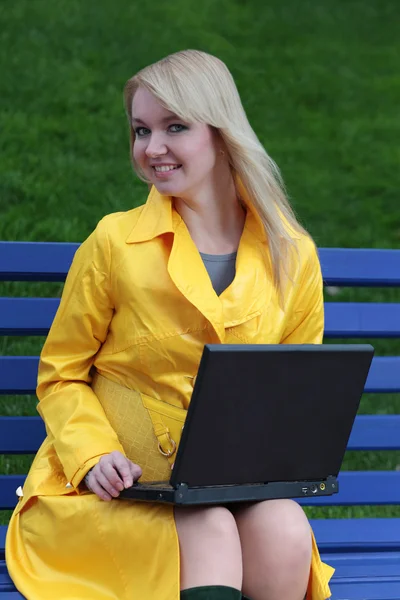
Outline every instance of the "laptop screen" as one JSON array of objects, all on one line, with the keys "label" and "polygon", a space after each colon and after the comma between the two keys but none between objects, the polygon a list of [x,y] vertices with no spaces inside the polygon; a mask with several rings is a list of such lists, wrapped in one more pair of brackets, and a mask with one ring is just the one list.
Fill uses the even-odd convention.
[{"label": "laptop screen", "polygon": [[374,351],[371,345],[220,345],[205,346],[170,484],[186,483],[191,486],[225,485],[323,479],[339,472],[352,426],[357,412]]}]

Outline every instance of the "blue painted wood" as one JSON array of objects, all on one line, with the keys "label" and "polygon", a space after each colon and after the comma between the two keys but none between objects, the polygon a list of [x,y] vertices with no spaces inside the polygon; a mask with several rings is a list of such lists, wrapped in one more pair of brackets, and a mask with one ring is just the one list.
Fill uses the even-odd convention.
[{"label": "blue painted wood", "polygon": [[19,486],[23,486],[26,476],[24,475],[0,475],[0,510],[14,509],[17,503],[18,499],[16,495],[16,491]]},{"label": "blue painted wood", "polygon": [[363,578],[361,581],[357,578],[348,578],[340,579],[334,578],[330,586],[332,594],[331,600],[400,600],[400,580],[389,578],[387,579],[383,578],[367,580]]},{"label": "blue painted wood", "polygon": [[[348,450],[400,450],[400,415],[358,415],[356,420],[347,446]],[[14,417],[2,416],[0,420],[0,454],[35,454],[46,435],[45,426],[40,416],[20,417]]]},{"label": "blue painted wood", "polygon": [[59,305],[59,298],[0,298],[0,335],[22,335],[39,335],[43,336],[47,335]]},{"label": "blue painted wood", "polygon": [[[311,497],[299,498],[299,503],[303,505],[310,505],[329,506],[336,505],[341,506],[364,505],[400,505],[400,472],[382,471],[360,471],[358,472],[341,472],[339,479],[340,492],[331,496]],[[0,509],[13,509],[16,504],[16,497],[15,492],[19,485],[23,485],[25,475],[0,475]]]},{"label": "blue painted wood", "polygon": [[9,416],[5,417],[0,417],[0,454],[35,454],[46,436],[46,432],[44,423],[40,416],[20,417]]},{"label": "blue painted wood", "polygon": [[[400,304],[392,303],[350,303],[329,302],[325,304],[325,338],[387,338],[400,337]],[[59,305],[59,298],[0,298],[0,335],[47,335]]]},{"label": "blue painted wood", "polygon": [[[340,554],[343,561],[351,561],[354,554],[364,552],[364,563],[367,564],[367,555],[381,552],[383,556],[392,556],[391,552],[400,553],[400,518],[361,518],[359,519],[314,519],[310,521],[319,547],[322,554],[329,563],[332,559],[331,554]],[[0,560],[4,558],[5,542],[7,526],[0,526]]]},{"label": "blue painted wood", "polygon": [[325,313],[325,326],[324,337],[329,338],[395,338],[400,337],[400,304],[396,303],[351,303],[327,302],[324,307]]},{"label": "blue painted wood", "polygon": [[337,286],[367,286],[371,287],[378,286],[400,286],[400,250],[384,249],[354,249],[332,248],[320,248],[319,254],[323,276],[326,285]]},{"label": "blue painted wood", "polygon": [[[378,553],[390,557],[394,554],[400,552],[400,519],[384,518],[366,518],[362,519],[315,519],[310,521],[319,547],[321,552],[328,562],[332,561],[332,554],[339,554],[344,562],[353,560],[354,553],[364,553],[364,563],[368,564],[368,556]],[[0,560],[4,558],[5,542],[7,526],[0,526]]]},{"label": "blue painted wood", "polygon": [[[39,357],[0,357],[0,394],[34,394],[36,389],[38,363]],[[368,393],[395,393],[400,392],[400,357],[380,357],[374,356],[364,392]]]},{"label": "blue painted wood", "polygon": [[[329,563],[335,568],[340,569],[339,576],[350,576],[358,570],[361,576],[363,572],[368,575],[372,575],[374,571],[376,575],[386,576],[391,575],[400,575],[400,551],[392,550],[385,552],[370,551],[370,552],[356,550],[351,553],[345,552],[338,552],[334,554],[326,554],[322,552],[322,556],[329,556]],[[349,567],[353,569],[352,573],[349,572]],[[369,569],[368,573],[365,572]]]},{"label": "blue painted wood", "polygon": [[350,438],[347,446],[348,450],[400,450],[400,415],[357,415]]},{"label": "blue painted wood", "polygon": [[312,527],[319,547],[322,553],[328,555],[339,552],[343,555],[348,554],[351,560],[352,553],[363,552],[379,552],[383,553],[390,552],[400,552],[400,518],[362,518],[358,519],[312,519],[310,522]]},{"label": "blue painted wood", "polygon": [[[346,537],[346,532],[358,522],[362,525],[359,529],[363,534],[364,538],[368,536],[368,532],[372,533],[371,537],[375,537],[380,540],[382,536],[377,533],[382,530],[378,522],[385,528],[386,521],[394,523],[392,519],[361,519],[354,520],[313,521],[312,525],[320,547],[322,560],[326,561],[336,569],[335,573],[331,582],[332,598],[339,600],[353,600],[371,598],[386,600],[397,596],[391,596],[393,589],[397,594],[396,587],[400,580],[400,552],[398,548],[383,552],[370,548],[363,552],[354,547],[351,553],[347,551],[327,552],[321,539],[321,533],[317,527],[318,523],[327,523],[331,525],[331,536],[335,537],[335,531],[341,531]],[[4,547],[6,527],[0,527],[0,592],[2,600],[15,591],[13,584],[7,572],[4,561]],[[390,537],[390,529],[386,532]],[[357,535],[353,528],[352,533]]]},{"label": "blue painted wood", "polygon": [[400,552],[374,553],[367,554],[362,552],[342,555],[338,554],[334,555],[329,555],[328,561],[331,566],[336,569],[335,575],[337,579],[352,578],[367,579],[395,578],[400,582]]},{"label": "blue painted wood", "polygon": [[8,573],[4,560],[0,560],[0,598],[3,600],[3,594],[6,592],[10,592],[15,591],[15,587]]},{"label": "blue painted wood", "polygon": [[80,244],[64,243],[40,242],[0,242],[0,280],[7,281],[64,281],[75,253]]},{"label": "blue painted wood", "polygon": [[7,527],[5,524],[4,526],[0,526],[0,560],[4,558],[5,542]]},{"label": "blue painted wood", "polygon": [[22,394],[24,395],[36,393],[37,377],[38,371],[39,357],[35,356],[15,356],[7,357],[0,357],[0,394]]},{"label": "blue painted wood", "polygon": [[[320,248],[319,252],[325,285],[340,286],[359,285],[357,286],[400,286],[400,250],[380,249],[360,249]],[[63,281],[79,244],[73,243],[33,242],[0,242],[0,280],[15,281]]]},{"label": "blue painted wood", "polygon": [[[314,520],[313,525],[322,554],[337,569],[331,586],[334,600],[392,600],[400,600],[400,519]],[[325,285],[340,286],[400,286],[400,250],[319,249]],[[72,259],[79,244],[0,243],[0,280],[16,281],[64,281]],[[325,310],[326,319],[325,338],[400,337],[400,304],[386,304],[338,303],[326,303]],[[340,475],[340,493],[323,499],[309,498],[300,500],[305,504],[343,505],[400,503],[400,472],[345,472]],[[59,299],[20,299],[0,299],[0,335],[46,335],[58,306]],[[348,445],[349,449],[390,449],[399,448],[400,415],[370,416],[357,417]],[[40,418],[2,417],[0,421],[0,451],[12,453],[34,453],[45,435],[44,426]],[[0,359],[0,393],[35,393],[38,357],[7,357]],[[400,392],[400,357],[376,357],[373,362],[365,390],[369,392]],[[0,506],[4,504],[11,508],[16,504],[15,489],[23,483],[24,476],[0,476]],[[16,600],[22,598],[13,588],[6,572],[4,563],[0,563],[0,599]],[[5,528],[0,528],[0,560],[4,553]]]},{"label": "blue painted wood", "polygon": [[300,504],[305,505],[310,505],[329,506],[336,505],[341,506],[364,505],[400,505],[400,471],[360,471],[352,472],[342,471],[339,476],[339,493],[330,496],[309,498],[307,497],[299,500]]},{"label": "blue painted wood", "polygon": [[375,356],[373,359],[365,388],[365,393],[396,393],[400,392],[400,356],[381,357]]}]

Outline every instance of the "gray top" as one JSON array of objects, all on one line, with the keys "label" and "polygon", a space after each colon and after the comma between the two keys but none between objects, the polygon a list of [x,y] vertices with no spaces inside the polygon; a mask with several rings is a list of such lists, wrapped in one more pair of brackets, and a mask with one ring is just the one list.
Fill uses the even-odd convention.
[{"label": "gray top", "polygon": [[224,255],[216,255],[201,253],[200,254],[208,273],[215,291],[218,296],[231,284],[235,276],[236,266],[236,260],[237,252]]}]

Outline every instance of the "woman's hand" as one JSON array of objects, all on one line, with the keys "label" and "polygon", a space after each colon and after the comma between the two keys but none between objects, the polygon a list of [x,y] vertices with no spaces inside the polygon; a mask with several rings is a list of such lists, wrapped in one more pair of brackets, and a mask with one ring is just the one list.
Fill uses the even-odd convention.
[{"label": "woman's hand", "polygon": [[107,455],[102,456],[99,461],[87,474],[84,479],[87,487],[101,499],[107,501],[117,497],[124,488],[128,488],[132,486],[134,482],[138,480],[142,473],[141,468],[132,462],[120,452],[115,451]]}]

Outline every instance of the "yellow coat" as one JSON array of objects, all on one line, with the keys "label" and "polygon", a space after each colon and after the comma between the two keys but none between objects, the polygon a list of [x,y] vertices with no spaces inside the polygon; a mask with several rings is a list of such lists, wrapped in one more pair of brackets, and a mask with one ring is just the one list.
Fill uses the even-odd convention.
[{"label": "yellow coat", "polygon": [[[159,194],[153,186],[146,204],[139,208],[106,216],[77,251],[65,284],[60,306],[41,354],[37,393],[40,401],[38,409],[46,424],[47,436],[35,458],[10,523],[6,543],[6,559],[10,574],[19,590],[29,600],[63,599],[118,600],[179,600],[179,548],[172,507],[117,501],[103,502],[79,485],[87,471],[96,464],[100,456],[124,448],[91,387],[94,369],[109,380],[182,409],[188,406],[204,343],[322,343],[323,309],[321,272],[314,244],[308,237],[296,235],[301,260],[293,259],[290,274],[293,280],[285,293],[285,309],[281,310],[273,284],[267,243],[260,221],[250,206],[238,250],[235,281],[218,297],[215,293],[201,258],[182,219],[174,209],[170,198]],[[321,562],[314,543],[309,599],[323,600],[329,596],[328,582],[333,570]]]}]

